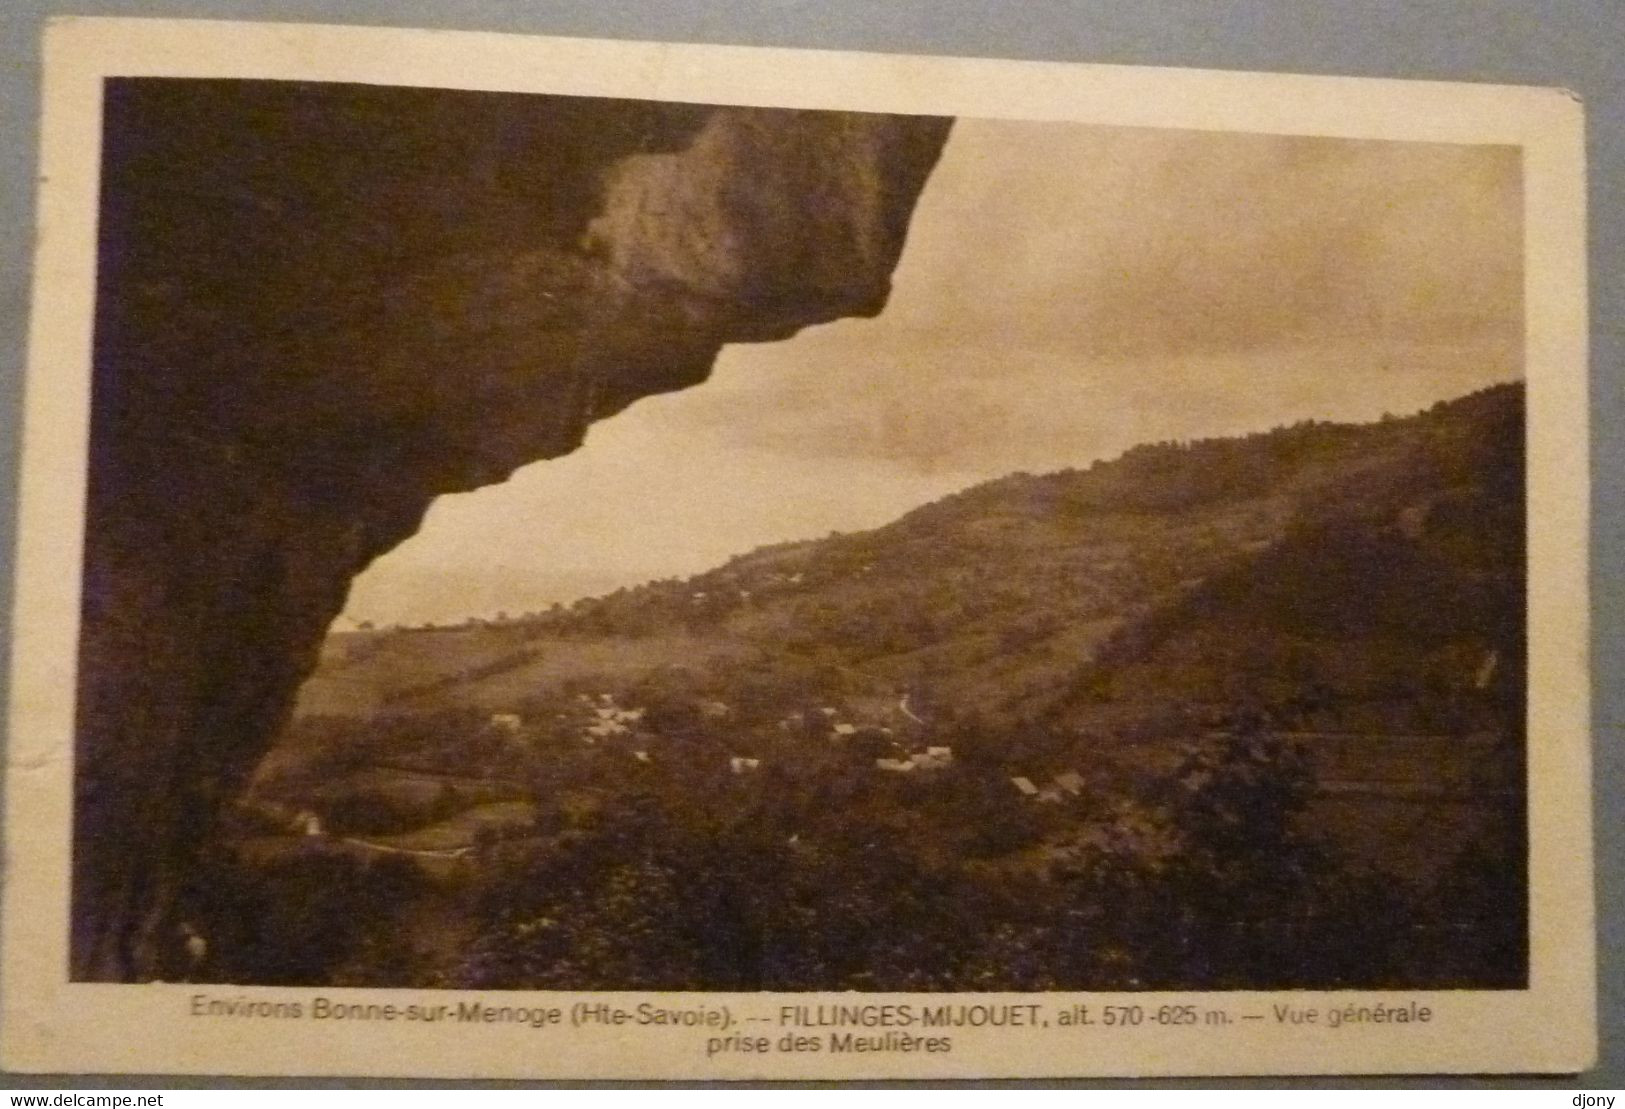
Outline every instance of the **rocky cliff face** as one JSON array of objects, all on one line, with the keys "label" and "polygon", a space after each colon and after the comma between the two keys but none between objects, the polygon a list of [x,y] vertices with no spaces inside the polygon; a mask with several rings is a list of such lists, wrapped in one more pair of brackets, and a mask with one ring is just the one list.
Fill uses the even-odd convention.
[{"label": "rocky cliff face", "polygon": [[356,572],[414,531],[434,496],[502,480],[520,465],[573,451],[589,425],[642,396],[702,382],[723,343],[784,338],[806,325],[882,309],[915,200],[947,137],[946,120],[353,86],[141,79],[108,83],[76,776],[73,973],[80,980],[133,980],[151,975],[174,932],[184,878],[216,815],[279,729]]}]

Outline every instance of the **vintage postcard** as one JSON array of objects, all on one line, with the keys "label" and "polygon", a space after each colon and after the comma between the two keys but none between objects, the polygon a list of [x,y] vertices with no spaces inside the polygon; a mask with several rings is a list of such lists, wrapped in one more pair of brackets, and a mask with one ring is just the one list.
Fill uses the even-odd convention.
[{"label": "vintage postcard", "polygon": [[39,244],[27,389],[6,791],[0,1047],[11,1071],[558,1078],[839,1079],[1582,1070],[1595,1054],[1586,605],[1587,453],[1582,109],[1560,90],[286,25],[69,19],[47,31]]}]

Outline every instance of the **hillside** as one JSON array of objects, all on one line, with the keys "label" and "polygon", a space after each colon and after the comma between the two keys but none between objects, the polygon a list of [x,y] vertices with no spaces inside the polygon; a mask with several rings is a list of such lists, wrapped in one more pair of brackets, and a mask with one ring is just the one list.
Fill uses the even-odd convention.
[{"label": "hillside", "polygon": [[[711,571],[497,621],[334,634],[298,716],[261,771],[231,834],[243,889],[307,880],[300,859],[390,874],[377,928],[421,931],[429,953],[383,970],[358,938],[331,980],[539,988],[1223,988],[1236,985],[1511,986],[1523,981],[1523,390],[1510,384],[1368,426],[1307,423],[1235,439],[1145,445],[1084,470],[1009,475],[926,505],[879,529],[757,549]],[[678,890],[712,890],[686,906],[681,928],[666,920]],[[608,934],[664,937],[654,948],[607,942]],[[429,885],[396,905],[404,874]],[[1082,920],[1096,938],[1080,950],[1070,939]],[[891,921],[853,934],[841,920]]]},{"label": "hillside", "polygon": [[[770,668],[804,695],[872,702],[877,713],[909,691],[915,708],[1004,722],[1053,714],[1055,700],[1076,700],[1079,682],[1127,684],[1168,683],[1167,662],[1179,654],[1209,658],[1205,677],[1188,669],[1170,690],[1177,699],[1225,700],[1213,674],[1242,664],[1211,656],[1246,640],[1234,626],[1280,639],[1388,643],[1410,664],[1415,632],[1431,644],[1427,665],[1472,673],[1492,648],[1515,660],[1521,577],[1521,388],[1504,385],[1410,418],[1363,426],[1312,423],[1238,439],[1144,446],[1083,471],[1010,475],[938,501],[874,531],[759,549],[694,578],[658,582],[520,618],[445,628],[341,633],[331,638],[326,660],[300,697],[300,715],[361,715],[467,706],[495,712],[520,711],[537,692],[569,685],[623,685],[664,669],[679,672],[698,691],[721,696],[743,670]],[[1288,685],[1308,676],[1300,658],[1282,672]]]}]

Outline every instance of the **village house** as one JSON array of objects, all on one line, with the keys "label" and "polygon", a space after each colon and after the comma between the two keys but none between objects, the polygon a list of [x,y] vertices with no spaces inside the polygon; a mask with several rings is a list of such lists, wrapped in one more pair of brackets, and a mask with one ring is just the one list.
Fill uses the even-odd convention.
[{"label": "village house", "polygon": [[625,709],[619,706],[608,693],[599,697],[600,703],[592,707],[593,722],[584,729],[584,737],[589,743],[598,739],[629,734],[635,724],[642,720],[646,709],[640,708]]},{"label": "village house", "polygon": [[1068,795],[1077,796],[1082,793],[1086,781],[1076,770],[1068,770],[1056,776],[1041,787],[1035,784],[1031,778],[1023,776],[1012,777],[1011,781],[1023,796],[1030,797],[1041,803],[1057,803],[1065,799]]},{"label": "village house", "polygon": [[631,730],[624,724],[614,719],[600,719],[583,730],[590,743],[597,739],[626,734]]},{"label": "village house", "polygon": [[944,769],[952,764],[952,749],[948,747],[930,747],[923,751],[914,752],[904,757],[884,757],[875,759],[877,768],[895,772],[906,772],[915,770],[932,771]]}]

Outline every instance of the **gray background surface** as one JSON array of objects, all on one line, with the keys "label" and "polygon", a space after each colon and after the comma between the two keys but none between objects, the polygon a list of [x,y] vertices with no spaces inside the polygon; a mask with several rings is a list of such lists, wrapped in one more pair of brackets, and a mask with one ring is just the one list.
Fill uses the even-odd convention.
[{"label": "gray background surface", "polygon": [[[1380,1085],[1538,1085],[1560,1089],[1625,1087],[1625,835],[1625,807],[1615,787],[1625,781],[1625,684],[1616,679],[1625,663],[1625,500],[1613,478],[1625,461],[1625,153],[1625,0],[919,0],[399,0],[0,0],[0,605],[10,612],[19,415],[31,252],[36,162],[40,31],[52,15],[107,15],[401,25],[602,37],[1432,79],[1563,86],[1577,93],[1587,105],[1591,227],[1594,734],[1603,1047],[1599,1067],[1581,1078],[1376,1080]],[[49,1079],[0,1074],[0,1086],[208,1086],[210,1080]],[[0,654],[10,646],[0,630]]]}]

